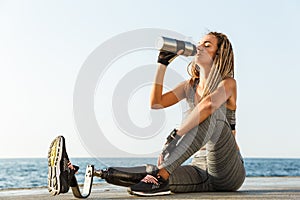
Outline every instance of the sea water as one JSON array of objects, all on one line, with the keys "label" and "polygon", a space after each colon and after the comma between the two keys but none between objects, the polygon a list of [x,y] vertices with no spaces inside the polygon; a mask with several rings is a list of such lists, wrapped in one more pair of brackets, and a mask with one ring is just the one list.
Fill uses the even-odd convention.
[{"label": "sea water", "polygon": [[[47,175],[48,171],[47,160],[46,158],[23,158],[21,159],[0,159],[0,190],[11,188],[23,188],[42,187],[47,186]],[[267,159],[259,158],[244,158],[245,163],[246,173],[248,177],[264,177],[271,176],[275,177],[286,176],[300,176],[300,159],[277,159],[265,158]],[[139,166],[147,163],[152,164],[156,164],[156,158],[98,158],[100,159],[92,158],[72,158],[72,163],[78,165],[80,168],[77,178],[79,183],[83,183],[84,179],[85,168],[89,164],[94,164],[96,169],[102,169],[111,166]],[[94,183],[100,183],[104,181],[96,177],[94,179]]]}]

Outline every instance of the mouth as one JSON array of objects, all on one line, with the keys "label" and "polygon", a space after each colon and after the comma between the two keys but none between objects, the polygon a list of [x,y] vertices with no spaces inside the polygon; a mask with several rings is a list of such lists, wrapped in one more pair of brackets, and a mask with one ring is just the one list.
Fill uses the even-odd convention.
[{"label": "mouth", "polygon": [[198,50],[196,54],[198,56],[202,55],[204,53],[202,51]]}]

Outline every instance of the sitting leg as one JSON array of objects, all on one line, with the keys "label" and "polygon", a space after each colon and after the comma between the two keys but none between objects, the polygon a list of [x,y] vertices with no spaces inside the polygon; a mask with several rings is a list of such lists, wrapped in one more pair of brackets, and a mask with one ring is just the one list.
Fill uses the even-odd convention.
[{"label": "sitting leg", "polygon": [[191,192],[210,191],[210,184],[209,184],[207,171],[191,165],[183,165],[185,166],[180,166],[170,175],[169,180],[169,186],[171,191],[175,193]]},{"label": "sitting leg", "polygon": [[[177,145],[173,152],[169,156],[165,161],[161,164],[159,174],[165,178],[165,174],[161,174],[164,173],[171,174],[185,161],[203,146],[211,140],[211,145],[217,144],[215,143],[220,140],[220,144],[221,143],[226,140],[228,135],[232,136],[230,128],[225,115],[226,109],[223,105],[204,121],[184,135]],[[130,187],[130,193],[144,196],[148,195],[155,195],[160,194],[160,191],[167,191],[169,186],[165,182],[169,181],[165,179],[161,181],[161,178],[159,182],[148,182],[142,181],[135,185]],[[237,153],[235,141],[227,144],[229,145],[228,149],[235,149],[236,155],[238,155]],[[229,180],[234,182],[236,181],[241,182],[238,180]],[[207,166],[212,166],[213,160],[212,162]],[[229,170],[227,174],[234,172]],[[226,147],[224,151],[226,155]],[[157,187],[153,187],[154,185],[158,185]],[[222,167],[220,164],[219,166],[221,169]],[[229,155],[235,155],[234,153]]]},{"label": "sitting leg", "polygon": [[[226,126],[220,130],[220,134],[218,138],[212,137],[210,141],[207,144],[207,150],[208,152],[207,157],[207,161],[209,177],[212,186],[215,191],[235,191],[241,186],[244,181],[245,177],[245,170],[242,159],[237,148],[236,141],[234,137],[231,133],[231,129]],[[218,124],[221,124],[225,122],[219,121]],[[217,126],[220,127],[220,125]]]}]

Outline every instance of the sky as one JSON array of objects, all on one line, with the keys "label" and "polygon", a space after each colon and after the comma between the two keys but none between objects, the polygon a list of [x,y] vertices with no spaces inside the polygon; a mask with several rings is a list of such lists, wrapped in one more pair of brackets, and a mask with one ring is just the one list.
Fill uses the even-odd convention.
[{"label": "sky", "polygon": [[[299,64],[300,28],[298,22],[300,18],[300,3],[296,0],[285,1],[275,0],[257,1],[213,1],[191,0],[174,2],[153,0],[149,1],[128,0],[120,1],[76,1],[0,0],[0,135],[0,158],[46,157],[50,143],[57,135],[65,135],[69,157],[80,157],[143,156],[156,155],[169,131],[180,124],[187,106],[184,102],[164,111],[151,111],[149,107],[149,98],[151,79],[155,72],[155,64],[158,50],[144,46],[144,41],[154,40],[156,32],[174,35],[197,42],[207,31],[217,31],[225,33],[232,42],[235,55],[235,76],[238,86],[237,121],[237,141],[244,157],[300,158],[299,141],[300,141],[299,120],[300,106],[299,81],[300,68]],[[166,90],[176,86],[179,80],[188,78],[185,67],[190,58],[180,56],[167,70],[166,79],[168,83]],[[130,44],[138,44],[135,50]],[[81,79],[85,75],[92,78]],[[138,127],[131,132],[132,127]],[[107,64],[103,67],[104,59]]]}]

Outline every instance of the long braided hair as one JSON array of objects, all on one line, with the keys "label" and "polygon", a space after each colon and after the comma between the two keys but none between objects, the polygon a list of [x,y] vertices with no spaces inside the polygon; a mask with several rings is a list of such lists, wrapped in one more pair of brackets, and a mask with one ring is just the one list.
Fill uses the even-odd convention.
[{"label": "long braided hair", "polygon": [[[212,35],[216,37],[218,41],[217,45],[218,49],[216,53],[216,55],[213,61],[212,67],[205,86],[204,89],[203,94],[201,98],[202,99],[214,91],[217,87],[220,82],[226,78],[230,77],[234,78],[234,58],[233,49],[231,44],[229,40],[225,34],[217,32],[210,32],[206,35]],[[199,68],[193,60],[188,66],[188,72],[191,76],[190,83],[191,86],[194,85],[195,80],[200,78],[199,69]]]}]

